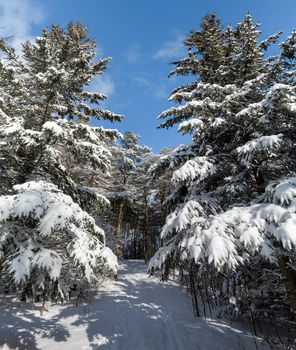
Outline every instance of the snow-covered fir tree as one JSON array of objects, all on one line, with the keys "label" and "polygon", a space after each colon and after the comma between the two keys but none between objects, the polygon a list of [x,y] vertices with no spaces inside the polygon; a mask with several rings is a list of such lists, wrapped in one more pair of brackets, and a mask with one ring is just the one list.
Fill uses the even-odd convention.
[{"label": "snow-covered fir tree", "polygon": [[187,275],[192,294],[199,293],[200,297],[210,303],[213,298],[231,305],[231,312],[242,315],[257,312],[258,316],[271,316],[277,297],[279,305],[288,300],[290,306],[296,313],[295,231],[296,227],[295,146],[295,115],[296,111],[295,76],[295,32],[280,46],[280,54],[268,58],[264,56],[270,44],[277,42],[280,32],[260,42],[259,24],[254,24],[252,16],[248,15],[234,27],[223,28],[215,14],[204,17],[199,31],[192,31],[185,42],[188,48],[188,57],[174,63],[177,68],[170,74],[194,76],[193,82],[175,89],[169,99],[181,105],[163,112],[158,118],[165,120],[159,127],[170,127],[177,124],[180,132],[192,134],[192,143],[177,148],[173,153],[160,159],[154,168],[157,173],[167,168],[174,169],[172,180],[174,188],[168,199],[173,205],[162,231],[163,246],[150,261],[150,270],[161,268],[165,280],[174,268],[179,268],[181,275]]},{"label": "snow-covered fir tree", "polygon": [[91,198],[102,206],[108,203],[107,199],[95,191],[75,182],[75,177],[67,165],[70,156],[71,162],[85,168],[94,168],[98,171],[107,172],[110,165],[110,146],[119,135],[117,131],[90,126],[91,119],[121,120],[122,116],[100,108],[99,103],[107,97],[99,92],[90,92],[92,79],[105,71],[110,58],[98,59],[95,42],[89,38],[86,28],[80,23],[70,23],[65,30],[55,25],[43,31],[42,35],[33,42],[24,42],[22,50],[22,57],[18,57],[16,51],[1,39],[0,86],[1,95],[0,102],[0,152],[1,156],[0,175],[1,188],[0,207],[0,265],[1,279],[9,284],[11,290],[21,290],[23,299],[30,296],[42,295],[43,301],[47,299],[63,299],[62,287],[64,283],[70,284],[74,282],[78,285],[98,280],[100,276],[116,274],[117,264],[116,258],[110,249],[105,246],[104,231],[96,226],[94,219],[85,211],[87,199]]}]

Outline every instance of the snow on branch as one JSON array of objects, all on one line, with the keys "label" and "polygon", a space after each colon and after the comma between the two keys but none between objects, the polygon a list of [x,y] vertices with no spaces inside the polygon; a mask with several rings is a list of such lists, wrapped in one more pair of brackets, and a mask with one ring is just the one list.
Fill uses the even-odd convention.
[{"label": "snow on branch", "polygon": [[[32,181],[13,187],[18,193],[14,195],[0,197],[0,219],[2,223],[10,221],[10,225],[5,229],[10,233],[10,237],[16,246],[16,250],[11,258],[7,260],[7,271],[13,275],[15,283],[20,283],[28,278],[34,269],[46,271],[52,280],[59,279],[63,263],[64,255],[66,251],[81,268],[87,280],[97,279],[97,270],[100,265],[102,270],[116,273],[117,265],[116,258],[113,253],[104,247],[104,233],[95,223],[94,219],[87,213],[80,208],[78,204],[74,203],[71,197],[64,194],[53,184],[42,181]],[[55,237],[55,247],[59,247],[60,241],[64,247],[63,252],[50,249],[50,240]],[[4,249],[8,240],[0,240],[0,251]],[[17,226],[19,230],[13,230],[13,225]],[[0,234],[5,231],[3,226]]]},{"label": "snow on branch", "polygon": [[182,166],[174,172],[172,179],[175,182],[183,181],[186,182],[196,180],[201,181],[207,177],[214,174],[217,170],[217,166],[210,161],[208,157],[196,157],[196,158],[189,160]]},{"label": "snow on branch", "polygon": [[162,233],[163,239],[174,230],[179,231],[179,243],[171,247],[171,241],[161,249],[150,263],[155,268],[161,268],[168,252],[180,252],[181,258],[192,259],[197,263],[205,261],[219,269],[226,265],[229,269],[234,269],[245,260],[249,260],[250,255],[259,254],[274,263],[276,258],[274,253],[278,248],[279,242],[285,250],[296,250],[296,178],[292,177],[269,184],[266,188],[264,202],[240,207],[234,207],[218,214],[206,217],[200,217],[204,210],[198,202],[190,201],[180,209],[175,210],[168,218]]},{"label": "snow on branch", "polygon": [[242,156],[242,163],[248,167],[250,164],[252,160],[252,156],[254,152],[256,152],[264,150],[270,150],[279,146],[282,141],[283,134],[279,134],[277,135],[262,136],[256,139],[249,141],[244,145],[236,149],[237,153],[241,156]]},{"label": "snow on branch", "polygon": [[202,207],[198,202],[194,200],[189,200],[183,207],[179,207],[167,217],[166,223],[163,227],[161,234],[161,238],[165,237],[170,233],[174,231],[179,232],[183,230],[190,225],[194,225],[194,223],[201,219],[201,215],[202,215],[204,211]]},{"label": "snow on branch", "polygon": [[194,118],[187,121],[185,121],[179,124],[178,131],[182,133],[182,134],[191,133],[195,130],[198,129],[202,129],[204,125],[204,122],[201,120],[197,118]]}]

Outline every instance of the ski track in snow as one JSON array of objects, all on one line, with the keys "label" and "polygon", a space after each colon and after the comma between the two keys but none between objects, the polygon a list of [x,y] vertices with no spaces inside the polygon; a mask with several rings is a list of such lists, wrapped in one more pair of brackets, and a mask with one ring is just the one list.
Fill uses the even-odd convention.
[{"label": "ski track in snow", "polygon": [[[148,277],[146,270],[147,266],[143,261],[135,260],[121,262],[118,281],[111,281],[105,282],[100,293],[89,305],[76,307],[71,305],[52,305],[42,318],[38,311],[30,311],[24,304],[19,307],[15,305],[0,310],[0,349],[35,350],[39,349],[60,350],[94,350],[98,349],[107,350],[222,350],[247,350],[256,349],[253,337],[247,331],[243,331],[228,323],[217,319],[207,320],[200,318],[194,318],[191,313],[190,300],[182,288],[172,281],[161,283],[158,277]],[[257,340],[258,349],[270,349],[265,347]]]}]

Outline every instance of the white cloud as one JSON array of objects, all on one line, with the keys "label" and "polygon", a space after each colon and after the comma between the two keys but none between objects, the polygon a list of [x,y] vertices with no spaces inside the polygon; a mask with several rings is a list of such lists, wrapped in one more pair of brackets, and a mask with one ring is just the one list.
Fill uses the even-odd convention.
[{"label": "white cloud", "polygon": [[152,93],[155,97],[160,98],[167,98],[169,94],[169,92],[167,86],[163,84],[156,83],[146,77],[142,76],[137,76],[139,77],[133,77],[133,79],[132,79],[138,86],[146,88],[149,92],[150,93]]},{"label": "white cloud", "polygon": [[133,44],[129,46],[126,54],[126,58],[129,63],[136,63],[140,61],[142,57],[141,49],[141,45],[137,44]]},{"label": "white cloud", "polygon": [[183,42],[185,38],[185,36],[181,34],[178,34],[176,38],[173,40],[169,40],[164,42],[163,44],[156,52],[153,56],[154,59],[172,59],[183,55],[185,51],[184,44]]},{"label": "white cloud", "polygon": [[106,74],[96,76],[91,83],[88,90],[105,94],[105,95],[109,96],[115,93],[115,88],[113,80],[111,76],[105,73]]},{"label": "white cloud", "polygon": [[34,25],[39,24],[44,20],[45,13],[42,7],[39,3],[34,0],[0,0],[0,37],[11,37],[10,42],[19,52],[22,44],[21,43],[26,40],[30,40],[33,38],[33,34],[32,30]]}]

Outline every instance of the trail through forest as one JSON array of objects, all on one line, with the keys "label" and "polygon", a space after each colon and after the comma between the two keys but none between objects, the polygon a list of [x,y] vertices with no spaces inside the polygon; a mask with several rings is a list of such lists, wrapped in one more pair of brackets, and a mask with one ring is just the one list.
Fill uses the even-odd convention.
[{"label": "trail through forest", "polygon": [[[143,261],[135,260],[121,262],[118,280],[105,282],[100,293],[88,306],[51,305],[43,317],[40,317],[38,310],[34,311],[28,309],[25,304],[10,306],[1,310],[0,349],[28,349],[32,350],[43,349],[59,350],[64,349],[78,349],[85,350],[89,349],[132,350],[182,350],[257,349],[251,334],[228,323],[215,319],[208,320],[193,317],[190,308],[190,300],[187,294],[179,285],[172,281],[161,283],[158,277],[148,277],[146,270],[147,266]],[[265,349],[257,339],[257,345],[259,349]]]}]

